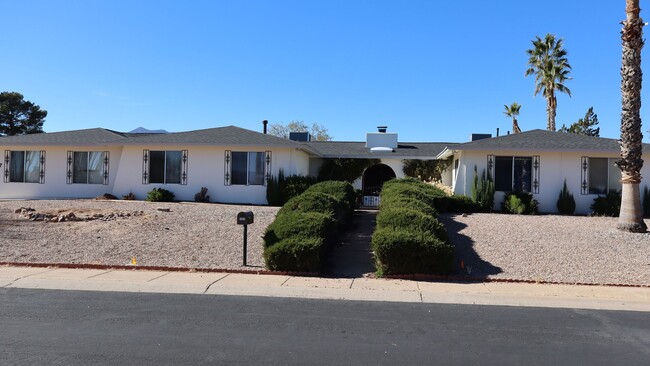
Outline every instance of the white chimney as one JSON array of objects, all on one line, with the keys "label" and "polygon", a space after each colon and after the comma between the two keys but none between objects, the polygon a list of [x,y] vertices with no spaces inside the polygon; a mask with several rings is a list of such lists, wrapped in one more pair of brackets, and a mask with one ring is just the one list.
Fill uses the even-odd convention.
[{"label": "white chimney", "polygon": [[367,133],[366,140],[366,147],[371,149],[375,148],[379,148],[394,149],[398,147],[398,137],[397,133],[389,133],[386,126],[378,126],[378,132],[371,133]]}]

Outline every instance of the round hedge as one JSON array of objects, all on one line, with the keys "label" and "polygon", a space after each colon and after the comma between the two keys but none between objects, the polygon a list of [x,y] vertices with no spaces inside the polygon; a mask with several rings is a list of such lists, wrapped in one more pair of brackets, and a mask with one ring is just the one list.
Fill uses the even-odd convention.
[{"label": "round hedge", "polygon": [[445,274],[450,272],[452,268],[453,254],[452,246],[433,236],[422,231],[395,229],[388,227],[382,227],[375,230],[372,237],[372,248],[374,252],[378,271],[383,274],[399,274],[430,273]]},{"label": "round hedge", "polygon": [[448,236],[445,226],[432,216],[412,208],[402,207],[390,207],[381,210],[377,216],[377,226],[383,228],[402,229],[417,232],[424,232],[434,236],[444,242],[448,242]]}]

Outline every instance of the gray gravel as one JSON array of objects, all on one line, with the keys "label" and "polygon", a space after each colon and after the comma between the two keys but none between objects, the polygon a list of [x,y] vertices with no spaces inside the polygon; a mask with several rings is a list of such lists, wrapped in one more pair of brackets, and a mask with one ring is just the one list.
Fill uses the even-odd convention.
[{"label": "gray gravel", "polygon": [[[261,235],[274,218],[278,209],[273,207],[190,203],[153,203],[136,201],[53,200],[32,201],[0,201],[0,262],[104,264],[111,265],[129,265],[134,256],[138,265],[201,268],[242,269],[242,245],[243,227],[236,225],[236,216],[239,211],[253,210],[256,222],[249,226],[248,269],[263,268]],[[496,214],[472,214],[465,217],[458,215],[441,215],[440,220],[445,224],[456,247],[457,271],[475,277],[575,283],[650,285],[650,234],[631,234],[615,230],[616,218],[545,215],[527,216]],[[81,217],[99,213],[106,215],[111,213],[143,211],[143,215],[120,218],[110,221],[64,222],[60,223],[32,222],[13,212],[19,207],[31,207],[42,213],[66,213],[71,211]],[[156,208],[169,208],[171,212],[160,212]]]},{"label": "gray gravel", "polygon": [[[278,209],[274,207],[229,205],[198,203],[154,203],[138,201],[52,200],[32,201],[0,201],[0,262],[57,263],[129,265],[134,256],[138,265],[202,268],[242,269],[242,253],[243,227],[236,224],[237,212],[250,210],[254,212],[256,222],[248,227],[248,265],[263,267],[262,251],[263,243],[261,236],[266,228],[273,220]],[[72,211],[79,217],[100,213],[106,215],[116,212],[144,211],[141,216],[118,218],[112,221],[62,222],[36,222],[27,220],[13,211],[21,207],[30,207],[41,213],[64,213]],[[169,208],[171,212],[160,212],[156,208]]]},{"label": "gray gravel", "polygon": [[[439,220],[447,226],[452,242],[456,245],[457,270],[476,277],[516,279],[573,283],[650,285],[650,233],[640,234],[627,233],[616,230],[617,218],[549,215],[532,216],[496,214],[472,214],[465,217],[458,215],[441,215]],[[464,269],[459,268],[461,259],[464,263]],[[650,228],[650,220],[645,222]]]}]

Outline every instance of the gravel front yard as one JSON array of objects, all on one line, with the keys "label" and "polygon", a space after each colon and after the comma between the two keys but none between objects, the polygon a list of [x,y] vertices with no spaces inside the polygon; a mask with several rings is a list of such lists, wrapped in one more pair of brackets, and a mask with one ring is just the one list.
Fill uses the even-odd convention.
[{"label": "gravel front yard", "polygon": [[640,234],[623,233],[615,229],[618,218],[544,215],[530,216],[495,214],[472,214],[465,217],[458,215],[441,215],[440,219],[445,225],[456,248],[457,261],[463,260],[466,273],[474,277],[500,278],[573,283],[650,285],[650,233]]},{"label": "gravel front yard", "polygon": [[[138,265],[201,268],[242,269],[242,244],[243,228],[235,223],[237,212],[251,210],[255,215],[255,223],[248,227],[248,259],[249,269],[263,266],[261,236],[278,211],[275,207],[188,203],[153,203],[136,201],[55,200],[0,201],[0,262],[129,265],[134,256]],[[650,234],[632,234],[616,231],[616,218],[541,215],[537,216],[524,216],[497,214],[472,214],[465,217],[458,215],[441,215],[440,220],[445,224],[456,247],[457,271],[475,277],[575,283],[650,285]],[[14,211],[22,207],[31,207],[38,213],[50,213],[58,217],[72,212],[79,218],[104,215],[91,221],[54,222],[30,221]],[[157,208],[168,208],[171,212],[160,212]],[[120,215],[125,217],[112,217],[104,221],[111,214]],[[459,268],[462,259],[465,269]]]},{"label": "gravel front yard", "polygon": [[[0,201],[0,262],[105,264],[110,265],[129,265],[134,256],[138,265],[201,268],[242,269],[242,257],[243,227],[236,224],[237,212],[250,210],[254,212],[254,224],[248,226],[248,265],[253,266],[263,266],[261,236],[266,228],[273,220],[278,209],[274,207],[246,206],[192,203],[154,203],[138,201],[54,200],[32,201]],[[114,212],[132,215],[104,221],[100,218],[91,221],[59,222],[29,221],[13,211],[22,207],[34,208],[35,212],[62,215],[73,212],[78,218],[100,213],[105,217]],[[169,208],[171,212],[161,212],[156,208]]]}]

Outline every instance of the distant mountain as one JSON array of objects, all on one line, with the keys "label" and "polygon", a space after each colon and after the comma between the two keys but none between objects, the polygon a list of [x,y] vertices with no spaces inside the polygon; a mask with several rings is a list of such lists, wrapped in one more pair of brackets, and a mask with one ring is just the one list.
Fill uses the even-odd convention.
[{"label": "distant mountain", "polygon": [[139,127],[127,133],[132,133],[136,134],[140,133],[145,134],[156,134],[158,133],[163,134],[168,133],[168,131],[161,129],[155,130],[151,130],[141,127]]}]

